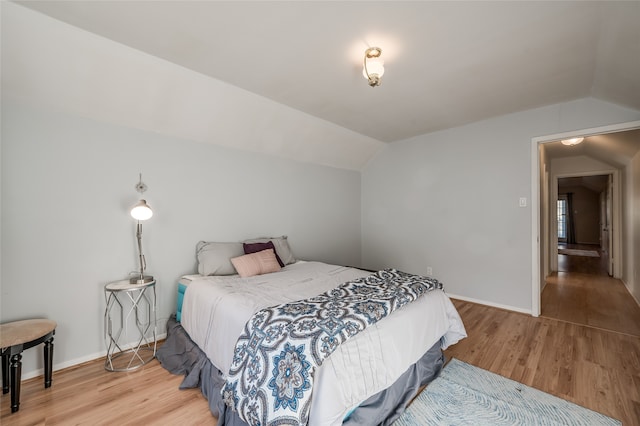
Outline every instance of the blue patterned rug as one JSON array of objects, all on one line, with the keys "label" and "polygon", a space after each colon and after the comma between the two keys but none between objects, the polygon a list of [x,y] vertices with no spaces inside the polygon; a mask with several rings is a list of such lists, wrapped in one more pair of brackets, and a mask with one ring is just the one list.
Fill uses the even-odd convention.
[{"label": "blue patterned rug", "polygon": [[445,367],[439,377],[430,384],[413,402],[401,417],[392,426],[455,425],[546,425],[551,426],[568,425],[583,426],[604,425],[622,425],[619,421],[509,379],[465,363],[453,358]]}]

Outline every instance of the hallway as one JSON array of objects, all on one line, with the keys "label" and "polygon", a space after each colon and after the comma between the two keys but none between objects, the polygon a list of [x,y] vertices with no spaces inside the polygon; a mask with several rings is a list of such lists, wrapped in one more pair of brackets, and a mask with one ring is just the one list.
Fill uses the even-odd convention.
[{"label": "hallway", "polygon": [[605,262],[599,257],[593,257],[558,254],[558,266],[559,272],[552,273],[546,280],[546,284],[541,297],[541,316],[545,317],[622,333],[636,336],[640,336],[640,307],[620,280],[608,276]]}]

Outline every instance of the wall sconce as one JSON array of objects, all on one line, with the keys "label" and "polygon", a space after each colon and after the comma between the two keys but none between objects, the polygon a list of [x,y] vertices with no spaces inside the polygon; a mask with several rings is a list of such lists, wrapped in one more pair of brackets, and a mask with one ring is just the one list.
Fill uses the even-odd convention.
[{"label": "wall sconce", "polygon": [[366,50],[363,63],[363,75],[368,80],[368,84],[372,87],[379,86],[381,83],[381,78],[384,73],[384,61],[380,58],[381,54],[381,48],[377,47],[371,47]]},{"label": "wall sconce", "polygon": [[577,138],[573,138],[561,141],[562,144],[568,146],[574,146],[580,143],[584,140],[584,137],[575,137]]},{"label": "wall sconce", "polygon": [[[137,220],[136,234],[139,258],[139,273],[130,279],[130,284],[145,284],[153,281],[153,276],[144,275],[146,267],[146,261],[142,251],[142,226],[141,221],[145,221],[153,216],[153,211],[144,199],[140,199],[132,208],[130,213],[133,218]],[[142,182],[140,173],[140,178],[139,183],[135,185],[136,190],[142,195],[147,189],[147,185]]]}]

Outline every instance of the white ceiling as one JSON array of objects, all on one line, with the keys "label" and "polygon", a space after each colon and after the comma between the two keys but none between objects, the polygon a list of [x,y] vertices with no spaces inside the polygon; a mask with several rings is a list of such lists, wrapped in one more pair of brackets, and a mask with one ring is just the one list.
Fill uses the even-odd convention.
[{"label": "white ceiling", "polygon": [[[18,3],[68,23],[247,90],[380,141],[390,142],[495,116],[589,96],[640,110],[640,1],[627,2],[472,2],[264,1],[28,1]],[[363,53],[368,46],[381,46],[386,70],[381,87],[370,88],[361,74]]]},{"label": "white ceiling", "polygon": [[583,142],[577,145],[571,146],[567,146],[558,141],[542,144],[543,148],[547,157],[551,159],[564,157],[587,156],[607,164],[615,168],[623,168],[627,166],[631,160],[640,150],[640,129],[597,135],[585,137]]}]

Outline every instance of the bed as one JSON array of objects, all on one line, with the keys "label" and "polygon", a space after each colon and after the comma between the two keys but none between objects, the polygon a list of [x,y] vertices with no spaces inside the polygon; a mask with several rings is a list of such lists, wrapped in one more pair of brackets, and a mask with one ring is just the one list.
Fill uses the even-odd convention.
[{"label": "bed", "polygon": [[[437,376],[444,362],[442,350],[467,336],[464,327],[452,303],[442,290],[433,290],[357,334],[338,347],[316,370],[308,420],[308,425],[371,424],[371,418],[380,424],[389,424],[403,412],[406,405],[416,394],[419,388]],[[158,359],[170,372],[186,375],[181,387],[200,387],[220,425],[247,425],[222,401],[221,394],[234,358],[234,347],[245,326],[254,313],[268,307],[310,298],[339,286],[343,283],[368,276],[371,272],[343,266],[295,260],[275,272],[243,278],[237,275],[190,275],[180,280],[178,313],[180,322],[169,320],[167,340],[158,352]]]}]

